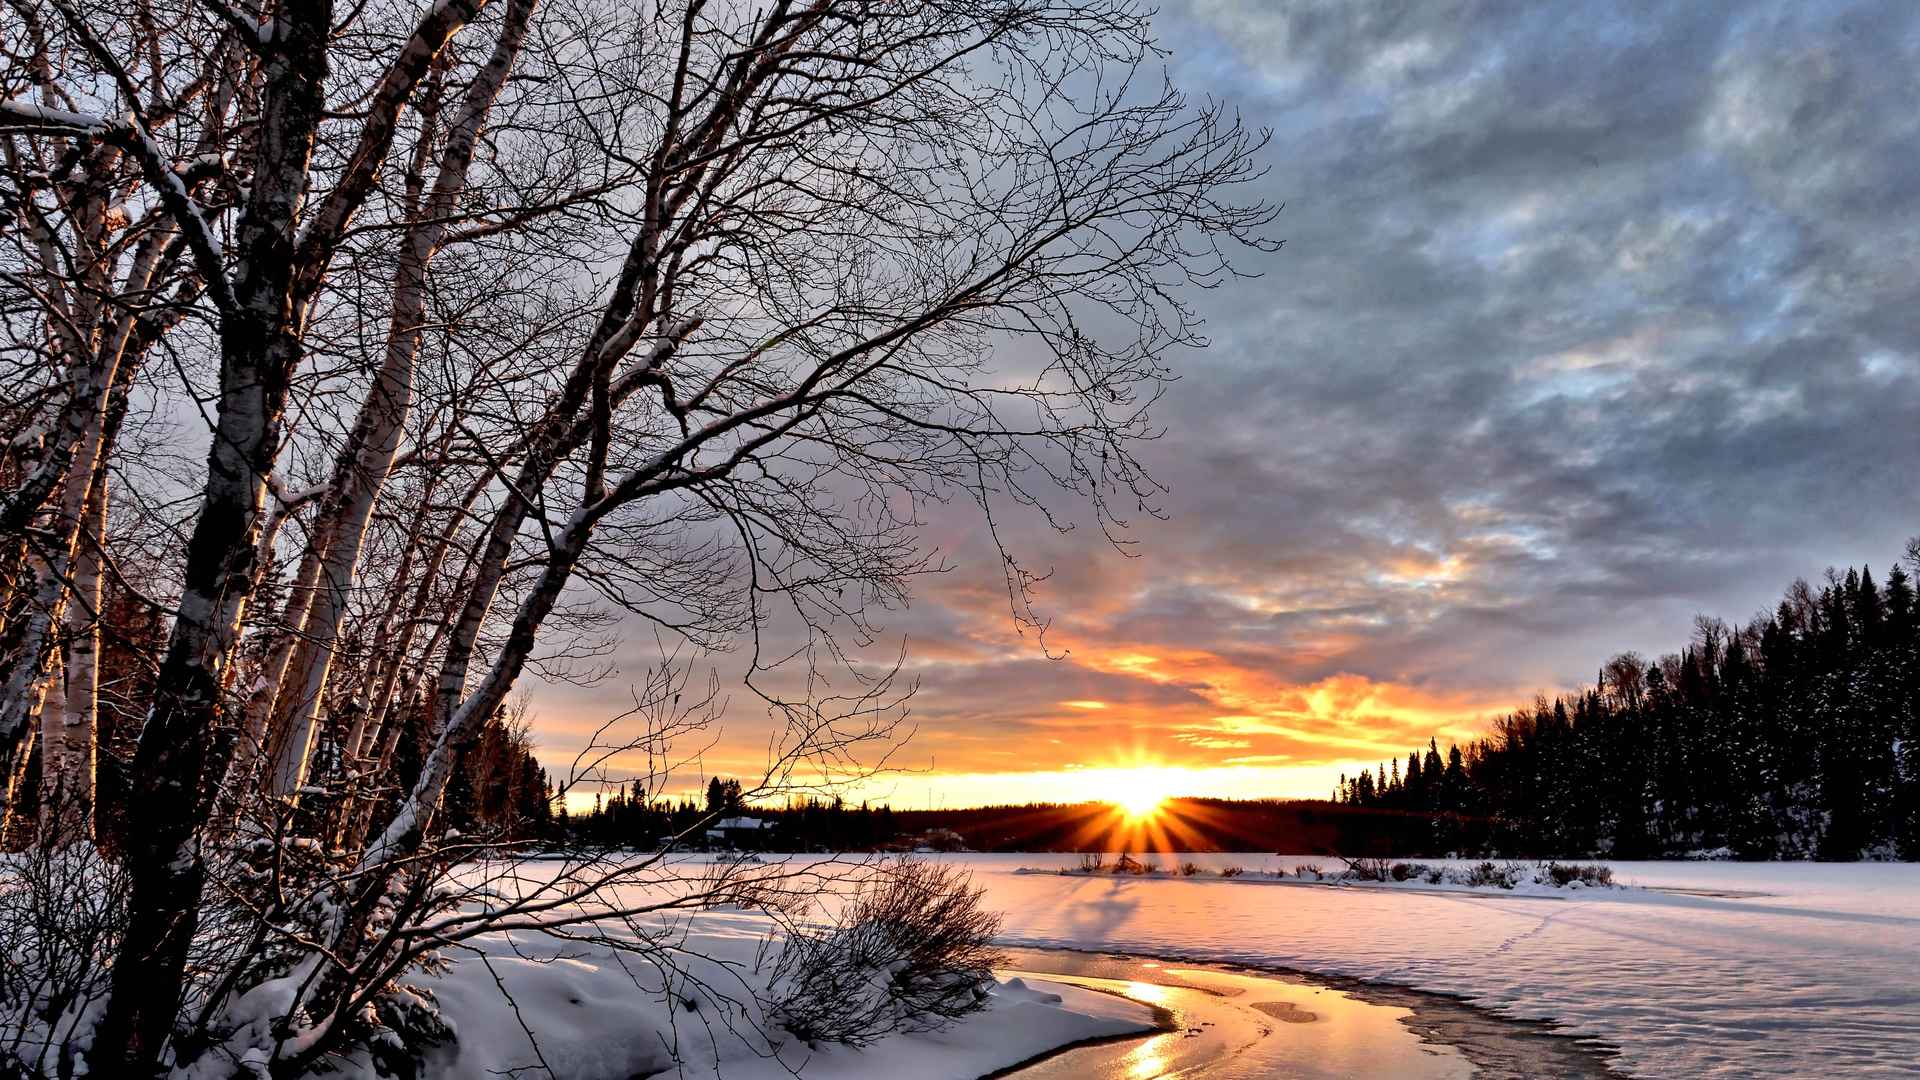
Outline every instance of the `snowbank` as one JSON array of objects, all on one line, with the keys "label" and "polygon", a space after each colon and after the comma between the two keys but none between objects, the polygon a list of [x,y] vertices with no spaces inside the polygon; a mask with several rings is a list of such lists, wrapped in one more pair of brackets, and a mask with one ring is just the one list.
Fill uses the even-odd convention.
[{"label": "snowbank", "polygon": [[1584,890],[1624,888],[1613,881],[1610,868],[1602,864],[1505,862],[1450,863],[1446,861],[1412,862],[1373,860],[1370,864],[1329,870],[1316,863],[1253,869],[1236,864],[1210,867],[1191,861],[1163,863],[1150,859],[1138,862],[1124,856],[1125,862],[1082,862],[1064,866],[1045,867],[1019,866],[1013,874],[1130,879],[1140,881],[1179,881],[1244,885],[1271,885],[1559,897]]},{"label": "snowbank", "polygon": [[[1173,871],[1141,876],[1073,873],[1078,856],[941,855],[986,889],[986,905],[1005,913],[1003,942],[1246,964],[1350,976],[1455,995],[1503,1014],[1545,1021],[1619,1049],[1622,1072],[1645,1077],[1913,1076],[1920,1038],[1920,864],[1612,863],[1620,887],[1539,890],[1447,889],[1417,881],[1334,886],[1300,881],[1300,870],[1325,859],[1216,854],[1157,858]],[[988,1009],[938,1033],[892,1036],[863,1050],[804,1047],[756,1012],[756,959],[770,925],[765,917],[728,908],[682,918],[660,938],[690,982],[662,983],[659,968],[607,943],[522,934],[482,937],[443,974],[412,981],[437,1000],[459,1037],[429,1057],[429,1077],[482,1076],[547,1063],[558,1077],[583,1080],[666,1073],[775,1080],[795,1069],[830,1080],[920,1080],[979,1076],[1073,1041],[1146,1029],[1152,1018],[1134,1004],[1059,985],[993,984]],[[602,923],[595,930],[612,938],[640,931]]]},{"label": "snowbank", "polygon": [[1152,1030],[1156,1020],[1147,1008],[1124,999],[1076,987],[1005,980],[992,985],[987,1008],[942,1031],[891,1036],[862,1049],[825,1045],[811,1049],[773,1029],[754,1002],[757,956],[768,927],[765,920],[749,913],[710,913],[677,930],[676,959],[685,976],[664,980],[659,970],[611,947],[525,934],[489,934],[441,975],[415,981],[438,1002],[457,1039],[427,1057],[429,1077],[512,1075],[508,1070],[546,1067],[564,1080],[623,1080],[660,1071],[690,1077],[723,1075],[729,1080],[789,1080],[797,1068],[808,1078],[972,1078],[1083,1040]]}]

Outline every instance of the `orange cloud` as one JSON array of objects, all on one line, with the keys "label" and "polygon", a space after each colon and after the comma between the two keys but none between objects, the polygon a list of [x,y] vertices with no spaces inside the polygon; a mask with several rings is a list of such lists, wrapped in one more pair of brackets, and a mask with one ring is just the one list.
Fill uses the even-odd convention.
[{"label": "orange cloud", "polygon": [[[1378,670],[1382,633],[1420,625],[1428,606],[1474,588],[1474,556],[1394,544],[1362,572],[1265,578],[1219,564],[1184,576],[1146,576],[1138,562],[1099,555],[1069,563],[1049,585],[1072,595],[1048,630],[1045,654],[1031,637],[1011,632],[1005,591],[961,574],[931,583],[900,630],[910,644],[905,670],[918,687],[910,705],[915,735],[890,761],[906,770],[861,786],[858,794],[908,807],[1101,798],[1099,777],[1118,769],[1168,770],[1191,796],[1324,797],[1337,777],[1404,754],[1435,736],[1444,744],[1480,735],[1488,719],[1531,697],[1534,686],[1442,686],[1419,674]],[[667,790],[695,790],[712,774],[756,776],[765,763],[765,723],[747,710],[729,713],[726,733],[701,755],[692,774]],[[541,740],[561,759],[589,720],[542,708]],[[1403,607],[1383,608],[1369,599],[1384,592],[1404,599]]]}]

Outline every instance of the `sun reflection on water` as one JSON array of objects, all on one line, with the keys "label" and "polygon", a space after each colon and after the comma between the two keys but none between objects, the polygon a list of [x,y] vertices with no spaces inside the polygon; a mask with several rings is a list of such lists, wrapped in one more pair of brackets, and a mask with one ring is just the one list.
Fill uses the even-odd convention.
[{"label": "sun reflection on water", "polygon": [[[1171,1050],[1176,1032],[1167,1032],[1150,1037],[1138,1045],[1122,1064],[1129,1080],[1144,1080],[1165,1075],[1169,1067],[1167,1053]],[[1126,997],[1152,1006],[1165,1007],[1174,996],[1167,987],[1147,982],[1128,981],[1123,992]]]},{"label": "sun reflection on water", "polygon": [[1132,1051],[1124,1065],[1126,1076],[1134,1080],[1150,1080],[1164,1075],[1169,1067],[1164,1051],[1170,1048],[1173,1035],[1169,1033],[1151,1037]]}]

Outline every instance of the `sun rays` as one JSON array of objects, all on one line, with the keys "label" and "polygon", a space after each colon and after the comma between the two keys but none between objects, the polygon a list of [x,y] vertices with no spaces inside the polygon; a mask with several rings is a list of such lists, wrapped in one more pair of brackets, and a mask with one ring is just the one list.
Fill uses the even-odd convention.
[{"label": "sun rays", "polygon": [[1085,846],[1102,846],[1115,850],[1162,851],[1184,850],[1195,836],[1189,820],[1199,808],[1182,798],[1196,793],[1195,777],[1177,766],[1142,764],[1099,770],[1101,784],[1097,798],[1111,809],[1108,814],[1095,814],[1081,826]]}]

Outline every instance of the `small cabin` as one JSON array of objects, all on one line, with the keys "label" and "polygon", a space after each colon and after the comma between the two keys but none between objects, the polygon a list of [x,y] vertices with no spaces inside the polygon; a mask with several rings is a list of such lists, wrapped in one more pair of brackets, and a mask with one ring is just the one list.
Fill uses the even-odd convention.
[{"label": "small cabin", "polygon": [[769,826],[765,820],[748,816],[738,816],[719,819],[704,832],[709,845],[746,849],[759,847],[764,832]]}]

